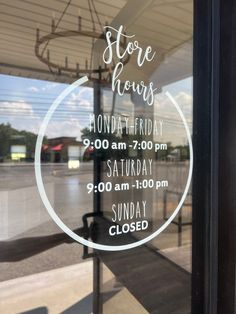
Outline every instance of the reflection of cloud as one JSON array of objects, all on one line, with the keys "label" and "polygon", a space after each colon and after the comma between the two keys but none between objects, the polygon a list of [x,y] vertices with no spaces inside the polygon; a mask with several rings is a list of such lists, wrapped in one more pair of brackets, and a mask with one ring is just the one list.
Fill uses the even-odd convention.
[{"label": "reflection of cloud", "polygon": [[28,88],[29,91],[34,92],[38,92],[39,90],[37,87],[33,86],[32,86]]},{"label": "reflection of cloud", "polygon": [[24,130],[35,133],[38,131],[40,120],[39,116],[35,114],[31,105],[25,101],[23,100],[17,100],[19,101],[14,101],[0,102],[0,123],[9,123],[15,128],[19,130]]},{"label": "reflection of cloud", "polygon": [[39,121],[39,116],[37,116],[34,112],[32,107],[30,104],[23,100],[19,100],[17,101],[0,102],[0,115],[1,119],[0,122],[2,123],[10,122],[12,126],[13,127],[19,130],[24,130],[29,131],[35,133],[36,128],[37,130],[37,125]]},{"label": "reflection of cloud", "polygon": [[48,83],[40,89],[42,89],[42,91],[49,91],[53,89],[59,85],[59,83],[51,82]]},{"label": "reflection of cloud", "polygon": [[[185,129],[183,123],[179,114],[175,107],[168,97],[163,92],[155,96],[154,109],[155,119],[163,119],[163,135],[162,140],[168,141],[175,145],[182,145],[187,143],[187,137]],[[176,94],[171,93],[174,98],[177,102],[182,111],[189,126],[191,132],[192,124],[192,95],[186,91],[180,91]]]},{"label": "reflection of cloud", "polygon": [[0,112],[4,113],[4,115],[10,115],[14,114],[20,116],[21,114],[26,115],[32,116],[34,114],[33,111],[32,106],[23,100],[18,100],[20,101],[10,101],[0,102]]},{"label": "reflection of cloud", "polygon": [[133,113],[134,105],[131,100],[123,100],[120,104],[121,109],[127,110],[131,115],[132,111]]},{"label": "reflection of cloud", "polygon": [[[9,123],[15,128],[19,130],[23,130],[37,134],[41,125],[43,120],[43,116],[38,115],[34,112],[33,108],[30,104],[23,100],[19,100],[17,101],[12,101],[0,102],[0,123]],[[84,118],[66,114],[65,117],[55,112],[52,118],[47,127],[46,132],[46,136],[50,137],[69,136],[77,137],[80,139],[81,134],[81,130],[87,125],[87,120]]]},{"label": "reflection of cloud", "polygon": [[[179,106],[183,111],[183,113],[188,115],[192,113],[192,108],[193,98],[191,94],[183,91],[182,91],[175,95],[171,94],[177,102]],[[154,104],[156,110],[160,112],[165,112],[169,114],[172,112],[176,114],[176,110],[174,106],[170,106],[170,101],[168,97],[163,93],[159,94],[156,94]]]},{"label": "reflection of cloud", "polygon": [[175,100],[180,100],[182,104],[183,103],[189,105],[193,104],[192,103],[193,98],[192,95],[186,92],[180,91],[182,92],[179,92],[175,98],[177,99]]},{"label": "reflection of cloud", "polygon": [[[10,123],[12,127],[20,131],[23,130],[37,134],[38,133],[44,117],[52,102],[67,85],[59,83],[19,78],[8,76],[9,86],[15,86],[16,94],[10,96],[0,103],[0,123]],[[63,103],[53,115],[52,119],[49,123],[46,130],[46,136],[50,137],[65,136],[80,136],[80,130],[85,127],[89,118],[87,111],[82,112],[70,110]],[[93,89],[89,88],[78,88],[79,93],[74,95],[71,99],[74,100],[74,104],[78,101],[87,109],[93,108]],[[7,76],[0,76],[3,86]],[[18,93],[24,95],[24,99],[23,97],[18,98]],[[70,95],[66,100],[69,99]]]},{"label": "reflection of cloud", "polygon": [[94,89],[85,87],[86,88],[80,88],[78,93],[73,92],[65,103],[65,104],[67,107],[68,108],[75,111],[75,110],[82,109],[89,111],[92,111],[93,109],[93,90]]},{"label": "reflection of cloud", "polygon": [[186,92],[181,91],[181,92],[178,93],[175,97],[176,101],[177,101],[181,108],[182,109],[187,110],[187,112],[191,111],[193,100],[193,99],[192,95]]},{"label": "reflection of cloud", "polygon": [[[130,115],[133,113],[134,105],[132,101],[130,99],[130,95],[123,95],[122,97],[117,94],[115,96],[115,106],[114,111],[115,115],[117,113],[123,114]],[[106,91],[107,92],[103,94],[103,99],[102,97],[103,103],[103,109],[105,113],[111,113],[112,108],[113,96],[113,92],[109,91],[110,92]]]},{"label": "reflection of cloud", "polygon": [[104,112],[110,112],[112,108],[112,95],[104,94],[103,97],[103,108]]},{"label": "reflection of cloud", "polygon": [[[82,126],[81,126],[79,121],[76,119],[69,119],[67,120],[59,120],[61,121],[55,120],[51,120],[48,125],[46,129],[46,133],[45,135],[50,138],[58,137],[63,136],[67,136],[78,137],[80,140]],[[23,130],[34,133],[34,134],[38,134],[40,128],[42,124],[42,119],[34,115],[33,114],[30,118],[25,116],[21,117],[17,116],[17,117],[12,116],[14,117],[3,122],[10,122],[11,125],[18,130]]]},{"label": "reflection of cloud", "polygon": [[59,83],[51,82],[46,83],[44,86],[41,87],[31,86],[27,89],[31,92],[36,93],[41,91],[45,92],[53,90],[53,89],[59,85]]},{"label": "reflection of cloud", "polygon": [[78,137],[78,139],[80,139],[81,133],[81,128],[79,122],[74,120],[64,120],[64,121],[57,122],[59,121],[51,121],[48,125],[46,132],[46,135],[50,138],[65,136],[72,137]]}]

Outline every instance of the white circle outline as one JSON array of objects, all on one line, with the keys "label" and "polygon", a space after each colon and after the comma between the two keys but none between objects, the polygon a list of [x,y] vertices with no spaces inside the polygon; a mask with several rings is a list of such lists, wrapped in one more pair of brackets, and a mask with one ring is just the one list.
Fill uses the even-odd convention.
[{"label": "white circle outline", "polygon": [[183,122],[187,135],[189,145],[190,155],[190,159],[189,172],[187,182],[181,199],[178,205],[172,214],[164,224],[156,231],[147,237],[134,243],[124,245],[120,245],[114,246],[98,244],[87,240],[74,233],[71,229],[67,227],[55,212],[49,201],[46,193],[44,187],[41,170],[41,149],[46,129],[49,123],[54,112],[66,96],[74,90],[74,89],[88,81],[88,77],[84,76],[76,81],[65,89],[54,101],[47,112],[40,127],[36,142],[35,155],[35,160],[34,164],[35,168],[36,183],[41,199],[49,214],[54,221],[66,234],[79,243],[94,249],[102,250],[107,251],[119,251],[134,248],[146,243],[151,240],[165,230],[178,213],[182,206],[187,196],[188,191],[191,183],[193,168],[193,149],[191,135],[185,118],[178,104],[169,92],[165,92],[166,95],[175,106]]}]

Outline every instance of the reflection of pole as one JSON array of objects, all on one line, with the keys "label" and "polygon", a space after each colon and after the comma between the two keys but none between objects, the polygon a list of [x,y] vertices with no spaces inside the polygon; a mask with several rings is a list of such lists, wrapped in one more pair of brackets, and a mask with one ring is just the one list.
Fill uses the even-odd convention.
[{"label": "reflection of pole", "polygon": [[115,107],[116,97],[116,90],[113,91],[112,105],[111,116],[115,115],[114,114]]},{"label": "reflection of pole", "polygon": [[114,89],[113,93],[112,102],[112,106],[110,116],[110,130],[111,128],[112,124],[111,120],[112,122],[112,117],[114,114],[115,108],[116,96],[116,92]]},{"label": "reflection of pole", "polygon": [[99,257],[95,256],[93,259],[93,314],[102,314],[101,290],[102,278],[102,272],[101,263]]},{"label": "reflection of pole", "polygon": [[[96,254],[93,258],[93,314],[101,314],[102,312],[101,292],[100,290],[102,282],[102,278],[101,263],[99,258]],[[94,114],[96,119],[101,112],[101,83],[100,85],[101,77],[101,71],[99,75],[99,80],[94,82]],[[101,156],[98,150],[94,150],[94,169],[93,176],[94,186],[98,186],[98,184],[101,180]],[[95,213],[101,213],[101,200],[100,193],[93,193],[93,205]],[[96,130],[95,135],[97,139],[99,135]]]},{"label": "reflection of pole", "polygon": [[[100,80],[94,83],[94,109],[95,121],[101,112],[101,87]],[[98,186],[98,184],[101,180],[101,156],[99,151],[98,150],[94,150],[94,186]],[[94,203],[94,212],[101,212],[100,204],[101,202],[100,193],[94,193],[94,199],[93,197]],[[95,135],[97,139],[99,137],[99,135],[96,127],[96,131]]]}]

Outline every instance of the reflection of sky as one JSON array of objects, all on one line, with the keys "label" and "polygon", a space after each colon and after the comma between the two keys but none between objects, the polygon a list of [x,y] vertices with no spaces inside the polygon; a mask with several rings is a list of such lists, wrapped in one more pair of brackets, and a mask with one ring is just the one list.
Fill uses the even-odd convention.
[{"label": "reflection of sky", "polygon": [[163,92],[170,92],[175,99],[178,103],[189,125],[190,128],[192,124],[192,107],[193,103],[192,90],[192,77],[188,78],[184,79],[165,86],[164,88],[163,86]]},{"label": "reflection of sky", "polygon": [[[10,123],[15,128],[19,130],[26,130],[35,133],[37,133],[43,118],[52,103],[56,98],[68,85],[60,83],[4,75],[0,75],[0,89],[1,93],[0,104],[0,123]],[[88,113],[93,111],[93,89],[86,87],[78,88],[71,93],[58,108],[54,114],[46,133],[47,137],[70,136],[79,136],[81,128],[84,128],[88,123]]]},{"label": "reflection of sky", "polygon": [[[26,130],[35,133],[37,133],[44,117],[51,104],[56,98],[68,85],[60,83],[4,75],[0,75],[0,88],[1,92],[0,105],[0,123],[9,123],[15,128],[19,130]],[[162,140],[170,141],[175,144],[182,144],[186,143],[186,135],[180,118],[174,106],[168,100],[164,92],[169,91],[175,98],[183,112],[191,130],[192,122],[192,79],[188,78],[163,87],[162,93],[156,95],[154,106],[154,115],[156,119],[162,119],[166,123],[165,136]],[[93,89],[86,87],[79,87],[70,94],[58,108],[48,126],[46,134],[49,138],[63,136],[74,136],[80,138],[80,130],[88,125],[89,119],[89,113],[93,112]],[[132,117],[137,106],[132,103],[130,94],[126,94],[122,97],[116,95],[115,114]],[[103,103],[104,113],[111,114],[112,101],[113,93],[109,90],[104,89],[103,92]]]},{"label": "reflection of sky", "polygon": [[[148,106],[142,101],[142,97],[131,97],[129,93],[121,97],[116,95],[116,104],[114,114],[129,117],[131,121],[131,126],[133,122],[132,116],[148,117],[152,117],[154,112],[154,119],[159,120],[157,121],[163,120],[164,132],[162,137],[156,136],[155,135],[154,140],[164,142],[170,142],[174,145],[187,145],[187,139],[186,132],[181,119],[175,107],[165,94],[167,90],[176,100],[183,113],[191,132],[192,126],[192,78],[187,78],[162,87],[162,92],[155,96],[154,107],[153,109]],[[104,112],[109,114],[111,111],[113,93],[109,90],[105,90],[103,94],[103,98]],[[132,104],[131,98],[136,102]]]},{"label": "reflection of sky", "polygon": [[155,117],[163,119],[164,133],[163,140],[167,142],[171,142],[175,145],[187,145],[187,138],[185,130],[181,119],[174,105],[173,105],[165,94],[168,91],[175,99],[183,113],[188,124],[191,133],[192,130],[192,101],[193,103],[192,94],[192,78],[188,78],[172,83],[163,87],[162,92],[155,97],[154,110]]}]

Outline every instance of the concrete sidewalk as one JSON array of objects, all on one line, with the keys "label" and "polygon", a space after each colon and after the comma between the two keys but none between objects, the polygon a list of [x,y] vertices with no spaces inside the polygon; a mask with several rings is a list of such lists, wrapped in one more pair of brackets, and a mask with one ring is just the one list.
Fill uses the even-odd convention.
[{"label": "concrete sidewalk", "polygon": [[[80,301],[93,292],[93,287],[92,283],[93,275],[92,261],[87,261],[79,264],[65,267],[32,275],[6,281],[0,283],[0,313],[5,314],[9,314],[24,313],[28,311],[38,313],[45,313],[56,314],[61,313]],[[92,311],[92,303],[86,305],[88,307],[87,311],[91,313]]]},{"label": "concrete sidewalk", "polygon": [[[93,261],[82,262],[82,263],[40,273],[6,281],[0,283],[0,314],[56,314],[60,313],[67,314],[92,314],[93,294]],[[107,267],[103,264],[102,272],[103,282],[101,298],[101,302],[103,302],[103,314],[149,314],[129,291],[123,286],[118,284],[114,276]]]}]

